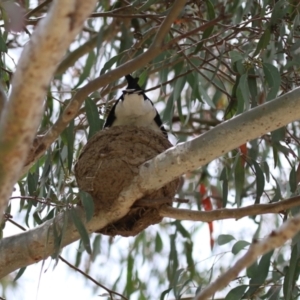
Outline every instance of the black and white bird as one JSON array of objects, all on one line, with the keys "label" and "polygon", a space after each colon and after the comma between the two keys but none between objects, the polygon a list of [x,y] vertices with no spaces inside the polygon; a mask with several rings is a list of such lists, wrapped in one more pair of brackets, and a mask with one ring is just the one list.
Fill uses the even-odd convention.
[{"label": "black and white bird", "polygon": [[113,106],[109,113],[104,125],[104,128],[107,127],[127,125],[132,125],[140,127],[146,127],[163,134],[168,139],[167,133],[163,125],[160,117],[151,100],[145,95],[144,91],[138,84],[139,78],[134,78],[130,75],[125,75],[128,85],[121,96],[116,102]]}]

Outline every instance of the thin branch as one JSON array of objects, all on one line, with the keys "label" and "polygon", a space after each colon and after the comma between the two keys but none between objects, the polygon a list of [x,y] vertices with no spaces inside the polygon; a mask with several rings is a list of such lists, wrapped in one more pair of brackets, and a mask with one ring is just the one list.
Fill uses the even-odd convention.
[{"label": "thin branch", "polygon": [[26,14],[25,15],[25,16],[23,17],[28,18],[34,14],[39,11],[43,8],[48,4],[52,2],[52,0],[45,0],[45,1],[38,5],[38,6],[31,10]]},{"label": "thin branch", "polygon": [[222,8],[222,10],[219,16],[216,18],[212,20],[208,21],[204,24],[188,32],[178,36],[170,41],[165,45],[164,46],[165,49],[168,49],[174,44],[185,38],[190,36],[200,31],[202,31],[202,32],[218,23],[221,20],[225,19],[226,17],[224,14],[224,8]]},{"label": "thin branch", "polygon": [[98,286],[102,288],[107,291],[112,300],[113,298],[113,294],[114,294],[122,298],[123,299],[128,300],[128,298],[127,298],[121,294],[118,293],[107,288],[103,285],[101,284],[90,276],[81,270],[70,263],[61,256],[59,254],[59,259],[69,266],[71,268],[83,275]]},{"label": "thin branch", "polygon": [[121,14],[109,12],[105,12],[101,13],[94,13],[89,17],[94,17],[92,18],[99,17],[106,17],[123,18],[147,18],[156,20],[157,19],[162,18],[165,16],[154,14]]},{"label": "thin branch", "polygon": [[127,62],[115,69],[102,75],[88,83],[75,94],[59,118],[46,134],[42,140],[35,154],[34,161],[33,161],[23,169],[23,173],[29,169],[33,162],[42,156],[46,150],[57,138],[66,127],[72,119],[76,116],[79,109],[83,102],[89,94],[129,73],[131,73],[142,66],[146,65],[150,61],[160,54],[164,50],[163,43],[164,39],[170,28],[184,6],[186,2],[185,0],[176,0],[168,15],[166,17],[160,26],[152,44],[147,51],[135,58]]},{"label": "thin branch", "polygon": [[41,122],[44,108],[44,99],[47,89],[57,65],[75,36],[79,33],[86,18],[92,11],[95,5],[96,0],[85,1],[72,0],[68,1],[54,1],[48,14],[37,27],[29,42],[25,45],[13,77],[11,94],[7,102],[1,115],[0,126],[0,223],[2,218],[2,214],[6,207],[14,185],[20,176],[25,161],[33,142],[37,129]]},{"label": "thin branch", "polygon": [[[100,211],[87,223],[84,211],[80,207],[76,207],[77,214],[85,225],[88,232],[94,232],[121,218],[126,215],[135,201],[142,198],[146,192],[155,191],[189,170],[193,170],[207,164],[214,159],[250,140],[281,127],[299,118],[300,88],[293,91],[248,111],[217,126],[208,132],[190,141],[176,145],[141,165],[136,176],[128,187],[121,192],[109,211]],[[61,240],[61,248],[79,239],[80,235],[72,222],[68,210],[61,213],[54,218],[27,232],[0,240],[0,253],[4,253],[0,257],[0,278],[23,266],[32,264],[47,257],[56,251],[55,244],[55,232],[64,228],[64,234]]]},{"label": "thin branch", "polygon": [[253,242],[244,256],[240,259],[229,269],[203,290],[196,295],[195,300],[205,300],[214,295],[217,291],[222,289],[229,285],[230,282],[236,278],[241,271],[251,265],[256,261],[258,257],[270,251],[283,245],[285,242],[294,237],[294,236],[300,229],[300,216],[299,213],[296,217],[292,218],[287,221],[281,226],[276,230],[272,231],[271,234],[262,240],[261,241]]},{"label": "thin branch", "polygon": [[252,205],[240,208],[234,209],[218,209],[210,211],[197,211],[185,209],[181,209],[175,208],[168,206],[162,206],[159,210],[159,214],[163,217],[167,217],[179,220],[185,220],[207,222],[216,221],[214,220],[232,219],[232,218],[237,220],[246,216],[260,215],[270,213],[278,213],[286,211],[286,210],[300,205],[300,196],[298,196],[285,200],[279,201],[275,203],[261,204]]},{"label": "thin branch", "polygon": [[98,35],[96,35],[72,52],[68,54],[64,60],[60,63],[55,72],[55,76],[57,76],[63,74],[69,67],[73,66],[78,59],[88,53],[95,48],[97,43]]}]

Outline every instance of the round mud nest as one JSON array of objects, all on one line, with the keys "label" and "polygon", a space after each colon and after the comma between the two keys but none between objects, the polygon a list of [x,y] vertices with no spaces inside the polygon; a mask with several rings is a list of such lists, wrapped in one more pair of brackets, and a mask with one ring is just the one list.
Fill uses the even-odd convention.
[{"label": "round mud nest", "polygon": [[[125,187],[129,186],[133,178],[137,175],[139,166],[146,161],[154,157],[172,146],[172,144],[163,136],[147,128],[131,126],[116,126],[101,131],[94,135],[83,148],[75,167],[75,174],[78,185],[80,189],[90,194],[94,200],[95,212],[100,210],[109,211],[115,204],[120,193]],[[158,208],[163,204],[167,204],[171,205],[178,186],[179,180],[174,180],[155,192],[144,195],[143,199],[153,200],[153,205],[141,206],[142,200],[132,205],[128,214],[119,220],[96,232],[112,236],[118,235],[125,236],[135,236],[150,225],[159,223],[162,219],[158,212]],[[164,202],[156,201],[162,198]]]}]

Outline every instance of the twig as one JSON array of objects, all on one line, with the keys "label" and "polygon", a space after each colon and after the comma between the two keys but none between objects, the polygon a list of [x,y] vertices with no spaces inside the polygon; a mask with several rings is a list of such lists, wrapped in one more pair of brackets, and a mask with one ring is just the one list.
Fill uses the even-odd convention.
[{"label": "twig", "polygon": [[218,209],[210,211],[197,211],[185,209],[181,209],[175,208],[168,206],[162,206],[159,210],[160,216],[165,217],[173,218],[179,220],[185,220],[196,221],[209,222],[217,220],[229,219],[233,218],[238,219],[242,218],[246,216],[256,215],[260,215],[268,213],[277,213],[285,211],[293,207],[299,206],[300,202],[300,196],[296,196],[289,199],[280,201],[275,203],[264,204],[260,204],[252,205],[240,208],[232,209]]},{"label": "twig", "polygon": [[33,9],[26,14],[25,13],[25,18],[29,18],[31,16],[35,13],[42,9],[43,7],[52,2],[52,0],[46,0]]},{"label": "twig", "polygon": [[24,231],[28,230],[27,229],[21,225],[14,221],[10,218],[7,218],[6,220],[11,223],[15,225],[17,227]]},{"label": "twig", "polygon": [[164,198],[152,199],[142,198],[135,202],[133,206],[136,207],[156,207],[156,208],[160,206],[168,203],[170,204],[173,202],[183,203],[187,203],[190,201],[187,199],[174,198],[172,199],[168,198]]},{"label": "twig", "polygon": [[127,298],[121,294],[118,293],[107,288],[103,285],[101,284],[90,276],[81,270],[70,263],[61,256],[59,254],[59,259],[69,266],[71,268],[75,270],[83,275],[91,281],[108,292],[112,300],[113,298],[112,294],[114,294],[122,298],[123,299],[128,300],[128,298]]},{"label": "twig", "polygon": [[[43,155],[45,151],[56,139],[74,117],[75,117],[83,102],[89,94],[100,88],[125,75],[132,72],[141,66],[146,64],[158,55],[164,50],[163,43],[165,37],[177,16],[178,16],[186,2],[185,0],[176,0],[168,15],[166,17],[160,26],[158,31],[151,45],[148,50],[134,59],[125,63],[117,68],[105,74],[104,74],[88,83],[75,94],[59,118],[55,123],[48,131],[42,140],[40,144],[41,145],[35,155],[34,162]],[[22,170],[26,172],[31,165],[31,163]]]},{"label": "twig", "polygon": [[[96,0],[91,0],[82,2],[73,0],[71,1],[55,1],[45,18],[35,30],[30,41],[24,48],[21,55],[15,72],[13,78],[11,92],[7,103],[1,115],[0,124],[0,167],[1,171],[0,182],[1,187],[0,192],[0,212],[4,211],[12,191],[15,183],[21,175],[22,169],[28,153],[31,147],[36,131],[40,124],[43,116],[44,104],[44,98],[46,94],[48,86],[57,65],[64,55],[71,42],[81,29],[86,18],[93,10]],[[74,11],[76,1],[76,5],[78,11]],[[0,214],[0,222],[2,218],[2,214]]]}]

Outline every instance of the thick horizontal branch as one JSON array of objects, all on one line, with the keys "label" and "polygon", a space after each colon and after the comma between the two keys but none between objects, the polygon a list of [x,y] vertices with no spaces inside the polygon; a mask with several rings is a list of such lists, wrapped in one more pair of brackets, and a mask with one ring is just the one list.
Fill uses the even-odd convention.
[{"label": "thick horizontal branch", "polygon": [[[287,94],[236,117],[219,125],[205,134],[185,143],[181,143],[174,147],[169,149],[150,160],[146,162],[140,167],[139,172],[130,186],[121,192],[115,205],[110,212],[102,213],[100,220],[94,218],[87,224],[89,232],[100,229],[112,222],[121,218],[126,215],[132,205],[137,199],[141,199],[147,192],[158,189],[189,170],[192,170],[206,164],[216,158],[246,142],[285,125],[299,118],[300,96],[300,90],[299,88]],[[19,267],[29,264],[42,259],[50,255],[53,248],[54,239],[49,238],[49,245],[45,248],[45,244],[44,240],[47,235],[48,230],[57,219],[56,218],[25,234],[27,238],[20,237],[13,237],[4,239],[0,241],[0,253],[5,253],[8,244],[15,244],[16,248],[24,244],[17,241],[33,241],[28,246],[28,253],[25,255],[23,249],[19,257],[14,257],[8,266],[5,266],[5,261],[0,261],[0,269],[12,271]],[[71,223],[65,227],[68,228],[67,233],[62,242],[62,247],[71,243],[80,237]],[[32,252],[36,253],[33,257],[27,254]]]},{"label": "thick horizontal branch", "polygon": [[187,172],[187,171],[194,170],[208,163],[222,155],[257,137],[281,127],[299,118],[300,96],[300,87],[295,90],[255,108],[221,124],[193,140],[178,144],[162,153],[140,166],[139,172],[132,182],[132,184],[121,192],[118,198],[119,206],[111,213],[116,216],[121,215],[124,210],[128,211],[129,207],[133,204],[136,199],[141,199],[146,192],[153,191],[158,189]]},{"label": "thick horizontal branch", "polygon": [[[60,246],[61,248],[81,238],[71,218],[69,210],[65,212],[60,214],[52,220],[47,221],[39,226],[25,232],[0,240],[0,279],[12,272],[22,267],[30,265],[46,258],[58,250],[56,247],[56,241],[55,236],[60,235],[63,230],[62,238]],[[86,226],[89,233],[93,232],[108,225],[109,221],[106,217],[104,212],[97,214],[87,225],[85,221],[85,215],[83,211],[79,206],[74,210],[76,210],[78,216]],[[54,235],[54,227],[56,232]]]},{"label": "thick horizontal branch", "polygon": [[160,216],[167,217],[179,220],[187,220],[194,221],[209,222],[217,220],[230,219],[239,219],[247,216],[260,215],[270,213],[277,213],[286,211],[286,210],[300,205],[300,195],[292,198],[273,203],[263,204],[257,204],[239,208],[233,209],[218,209],[210,211],[197,211],[185,209],[179,209],[168,206],[162,206],[159,211]]}]

